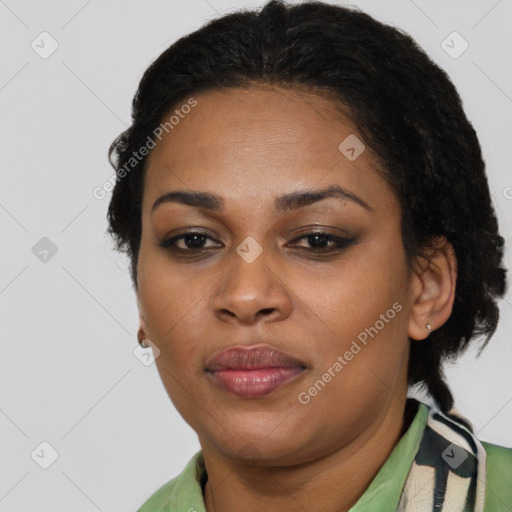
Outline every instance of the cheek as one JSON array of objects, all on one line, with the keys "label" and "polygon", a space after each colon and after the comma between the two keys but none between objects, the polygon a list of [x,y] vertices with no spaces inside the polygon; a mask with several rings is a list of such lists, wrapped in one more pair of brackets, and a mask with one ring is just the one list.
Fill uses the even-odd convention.
[{"label": "cheek", "polygon": [[202,341],[200,333],[204,327],[205,319],[205,309],[209,298],[205,293],[206,286],[197,280],[185,282],[179,278],[179,273],[174,272],[151,272],[145,271],[139,282],[139,293],[141,308],[144,314],[148,337],[160,348],[162,357],[158,357],[157,364],[165,365],[174,372],[181,372],[186,365],[187,370],[198,371],[193,365],[198,364]]},{"label": "cheek", "polygon": [[200,332],[205,322],[204,310],[205,306],[204,288],[195,283],[183,284],[175,272],[157,273],[146,272],[139,284],[140,301],[145,313],[146,323],[150,337],[161,351],[155,362],[160,378],[171,401],[184,420],[196,429],[202,414],[212,408],[206,394],[200,392],[200,383],[204,377],[202,364],[204,359],[202,351],[204,339]]},{"label": "cheek", "polygon": [[309,306],[319,314],[327,334],[322,343],[322,351],[318,350],[317,369],[320,374],[330,369],[340,355],[344,360],[342,373],[345,377],[337,381],[339,386],[362,387],[384,385],[378,381],[389,382],[396,378],[397,370],[404,365],[404,353],[407,349],[407,269],[404,255],[399,251],[381,244],[382,249],[376,250],[378,245],[367,244],[366,248],[358,252],[359,257],[350,258],[345,265],[340,265],[337,274],[318,281],[310,298]]},{"label": "cheek", "polygon": [[150,240],[143,238],[138,262],[139,302],[144,316],[148,336],[160,350],[160,355],[155,361],[168,390],[172,389],[173,394],[180,394],[181,384],[203,374],[204,348],[215,333],[204,327],[211,324],[212,315],[211,311],[212,287],[222,276],[214,274],[211,270],[192,272],[173,263],[165,251],[151,246]]},{"label": "cheek", "polygon": [[333,326],[333,331],[356,336],[358,332],[373,325],[386,311],[391,310],[388,316],[395,317],[396,310],[391,309],[397,301],[403,309],[407,290],[407,275],[405,261],[401,253],[396,249],[383,250],[377,243],[367,243],[357,248],[357,254],[343,261],[334,269],[319,280],[311,287],[313,291],[308,297],[315,302],[315,306]]}]

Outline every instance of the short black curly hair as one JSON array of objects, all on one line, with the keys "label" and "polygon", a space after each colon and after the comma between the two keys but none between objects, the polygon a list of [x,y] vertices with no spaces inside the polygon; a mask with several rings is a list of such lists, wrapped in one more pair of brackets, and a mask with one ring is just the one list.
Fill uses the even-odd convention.
[{"label": "short black curly hair", "polygon": [[[444,379],[442,361],[454,359],[465,350],[472,338],[484,335],[483,349],[496,329],[499,316],[496,298],[504,295],[506,288],[506,270],[502,266],[504,239],[499,235],[497,219],[492,204],[480,145],[474,129],[464,113],[461,99],[446,73],[431,60],[409,35],[399,29],[382,23],[356,8],[330,5],[315,1],[293,5],[273,0],[258,10],[240,10],[210,21],[198,30],[178,40],[158,57],[145,72],[133,101],[131,126],[114,140],[109,151],[109,158],[118,176],[108,210],[109,232],[114,238],[117,250],[126,252],[130,258],[132,280],[137,290],[136,268],[141,237],[141,212],[146,158],[138,158],[134,165],[133,157],[169,112],[187,98],[204,91],[264,85],[313,89],[335,99],[340,109],[350,114],[364,140],[381,159],[384,177],[398,197],[402,210],[402,235],[408,262],[428,253],[436,237],[443,236],[453,245],[457,258],[458,272],[454,305],[450,318],[424,342],[411,344],[408,374],[409,385],[419,384],[426,388],[442,411],[447,412],[453,407],[453,397]],[[132,169],[126,171],[129,160]]]}]

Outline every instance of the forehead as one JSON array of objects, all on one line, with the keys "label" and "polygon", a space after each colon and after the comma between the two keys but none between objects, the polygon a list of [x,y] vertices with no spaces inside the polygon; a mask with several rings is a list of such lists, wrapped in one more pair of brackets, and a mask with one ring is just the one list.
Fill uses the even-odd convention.
[{"label": "forehead", "polygon": [[180,112],[180,105],[175,106],[173,112],[164,117],[164,121],[174,113],[181,114],[178,122],[162,136],[148,157],[145,191],[151,197],[173,188],[209,189],[234,194],[239,189],[246,199],[251,195],[255,199],[264,192],[290,191],[294,189],[336,183],[349,187],[365,188],[386,185],[377,173],[378,160],[363,140],[352,120],[340,111],[340,107],[331,97],[294,88],[257,87],[249,89],[233,89],[206,92],[194,96],[197,106]]}]

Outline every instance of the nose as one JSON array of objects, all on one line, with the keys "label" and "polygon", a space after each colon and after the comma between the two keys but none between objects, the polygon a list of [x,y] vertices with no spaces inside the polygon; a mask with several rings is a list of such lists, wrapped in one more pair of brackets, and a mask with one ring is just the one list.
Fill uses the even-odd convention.
[{"label": "nose", "polygon": [[233,261],[226,276],[219,285],[212,299],[212,306],[214,314],[221,320],[225,322],[234,322],[242,324],[252,324],[263,321],[270,322],[282,320],[291,315],[292,303],[287,287],[277,271],[271,268],[270,262],[263,251],[257,259],[249,263],[237,254],[233,254]]}]

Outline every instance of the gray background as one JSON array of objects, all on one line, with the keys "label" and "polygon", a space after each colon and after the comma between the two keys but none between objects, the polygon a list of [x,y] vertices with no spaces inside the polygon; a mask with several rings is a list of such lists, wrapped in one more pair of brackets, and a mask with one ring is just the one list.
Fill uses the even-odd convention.
[{"label": "gray background", "polygon": [[[196,436],[174,409],[160,381],[155,365],[146,366],[136,356],[137,310],[125,258],[112,250],[105,218],[110,193],[103,201],[94,198],[91,191],[113,175],[106,156],[111,141],[129,124],[132,96],[146,66],[177,38],[201,26],[206,21],[238,7],[258,7],[261,1],[208,0],[146,1],[46,1],[0,0],[0,173],[0,226],[2,238],[0,281],[0,308],[2,335],[0,422],[1,434],[0,511],[135,511],[160,485],[177,475],[199,447]],[[512,103],[511,42],[512,2],[508,0],[431,2],[416,0],[375,1],[354,2],[376,18],[404,28],[451,77],[463,98],[465,109],[480,137],[502,235],[512,244],[512,176],[510,162]],[[478,438],[512,447],[512,344],[512,296],[510,292],[502,303],[500,327],[479,359],[471,349],[446,370],[458,409],[474,423]],[[467,50],[455,59],[446,53],[441,43],[455,30],[470,44]],[[46,30],[58,44],[57,51],[43,59],[40,52],[52,49],[50,36],[39,36]],[[47,470],[40,467],[52,461],[52,449],[40,444],[47,441],[59,455]],[[462,40],[447,39],[456,54],[462,49]],[[510,251],[506,252],[506,266],[511,267]]]}]

